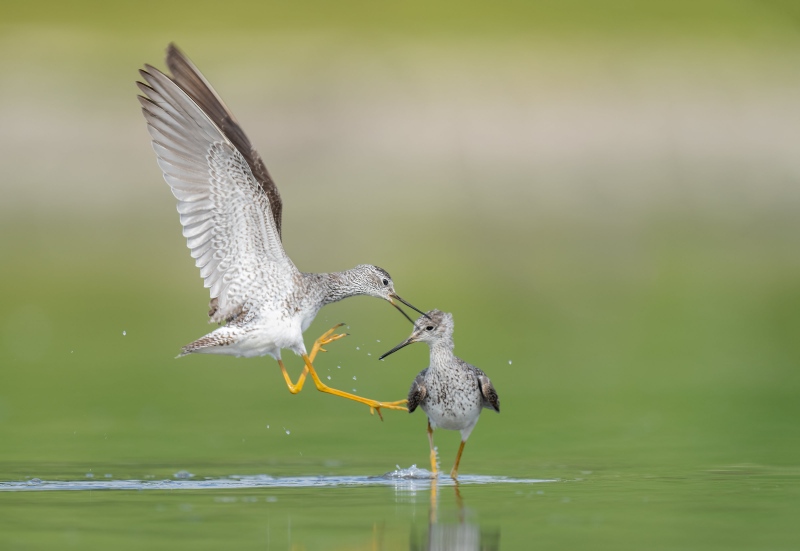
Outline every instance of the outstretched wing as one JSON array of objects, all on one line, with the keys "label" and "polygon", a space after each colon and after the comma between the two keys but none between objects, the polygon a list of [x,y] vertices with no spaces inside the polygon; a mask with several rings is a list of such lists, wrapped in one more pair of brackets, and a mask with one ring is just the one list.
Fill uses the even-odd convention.
[{"label": "outstretched wing", "polygon": [[280,237],[282,224],[282,201],[277,187],[273,181],[264,163],[231,112],[210,84],[196,67],[176,45],[171,43],[167,50],[166,63],[171,73],[173,81],[186,92],[241,154],[245,159],[254,177],[268,197],[275,225]]},{"label": "outstretched wing", "polygon": [[140,73],[145,82],[137,83],[144,95],[139,98],[163,175],[178,201],[177,207],[187,244],[216,306],[211,313],[213,322],[229,319],[243,308],[247,299],[262,288],[265,274],[281,268],[295,269],[283,249],[268,195],[254,176],[246,157],[192,98],[177,83],[155,68],[148,65]]}]

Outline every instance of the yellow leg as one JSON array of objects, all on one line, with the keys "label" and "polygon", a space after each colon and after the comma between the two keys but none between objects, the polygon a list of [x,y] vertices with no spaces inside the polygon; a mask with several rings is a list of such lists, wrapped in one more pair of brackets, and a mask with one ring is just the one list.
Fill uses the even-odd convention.
[{"label": "yellow leg", "polygon": [[382,408],[404,411],[408,411],[406,406],[407,400],[403,400],[392,402],[381,402],[374,400],[365,398],[349,393],[329,387],[320,380],[308,355],[303,355],[306,367],[316,386],[319,391],[345,398],[362,403],[369,406],[371,413],[377,412],[382,421],[381,407]]},{"label": "yellow leg", "polygon": [[428,436],[430,449],[430,455],[431,469],[433,478],[436,478],[438,476],[437,455],[436,451],[434,447],[433,438],[433,430],[430,423],[429,419],[427,429]]},{"label": "yellow leg", "polygon": [[[347,333],[337,334],[333,335],[334,331],[345,324],[339,323],[319,337],[315,342],[309,355],[309,360],[313,363],[318,351],[326,352],[323,346],[347,336]],[[290,393],[295,394],[299,393],[302,389],[307,375],[309,371],[307,366],[305,366],[296,384],[292,383],[289,375],[282,361],[278,359],[278,362]]]},{"label": "yellow leg", "polygon": [[290,392],[295,394],[301,391],[307,375],[310,374],[318,390],[327,393],[353,400],[369,406],[371,414],[376,411],[382,420],[381,408],[407,411],[406,400],[391,402],[381,402],[365,398],[329,387],[320,380],[313,366],[313,361],[319,351],[326,351],[322,346],[346,336],[346,334],[339,334],[333,335],[334,331],[344,324],[338,324],[318,338],[315,342],[310,355],[302,355],[305,367],[298,380],[297,385],[292,383],[283,363],[278,361]]},{"label": "yellow leg", "polygon": [[462,440],[457,455],[456,459],[455,464],[450,474],[451,478],[457,481],[458,468],[460,461],[466,442]]}]

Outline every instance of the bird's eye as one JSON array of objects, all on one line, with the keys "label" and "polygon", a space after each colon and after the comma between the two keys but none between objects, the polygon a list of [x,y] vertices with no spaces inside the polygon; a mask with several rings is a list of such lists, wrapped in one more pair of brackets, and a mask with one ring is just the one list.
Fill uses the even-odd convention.
[{"label": "bird's eye", "polygon": [[384,286],[388,286],[389,282],[389,280],[385,278],[382,281],[382,282]]},{"label": "bird's eye", "polygon": [[429,326],[426,327],[426,331],[431,331],[435,328],[434,327],[429,325]]}]

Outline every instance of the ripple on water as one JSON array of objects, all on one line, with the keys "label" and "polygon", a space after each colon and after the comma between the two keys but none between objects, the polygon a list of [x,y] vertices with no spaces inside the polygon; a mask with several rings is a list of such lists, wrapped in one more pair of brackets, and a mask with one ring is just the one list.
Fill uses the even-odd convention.
[{"label": "ripple on water", "polygon": [[[34,478],[24,481],[14,481],[0,482],[0,491],[12,492],[17,491],[74,491],[107,490],[201,490],[267,488],[352,487],[408,485],[413,485],[421,488],[429,486],[433,477],[432,472],[412,466],[406,469],[399,468],[380,476],[320,476],[274,477],[267,475],[231,475],[226,477],[195,479],[193,474],[183,471],[176,473],[176,479],[151,480],[125,480],[103,479],[71,480],[63,481]],[[530,484],[556,481],[545,479],[520,479],[501,476],[471,475],[461,475],[458,482],[462,485],[510,484]],[[446,485],[455,484],[448,476],[440,473],[438,478],[439,484]]]}]

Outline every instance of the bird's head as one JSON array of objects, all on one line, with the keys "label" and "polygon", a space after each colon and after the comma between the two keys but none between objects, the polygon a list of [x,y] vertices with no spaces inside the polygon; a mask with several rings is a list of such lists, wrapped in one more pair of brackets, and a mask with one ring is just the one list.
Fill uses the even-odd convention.
[{"label": "bird's head", "polygon": [[438,310],[432,310],[417,319],[410,337],[380,357],[382,359],[406,346],[415,342],[423,342],[432,345],[443,340],[447,340],[452,339],[454,327],[454,323],[452,315]]},{"label": "bird's head", "polygon": [[401,303],[421,314],[425,316],[426,314],[402,298],[395,292],[393,280],[387,271],[377,266],[364,264],[355,267],[351,272],[351,276],[360,293],[386,300],[402,313],[410,322],[415,323],[411,319],[399,306],[397,302]]}]

